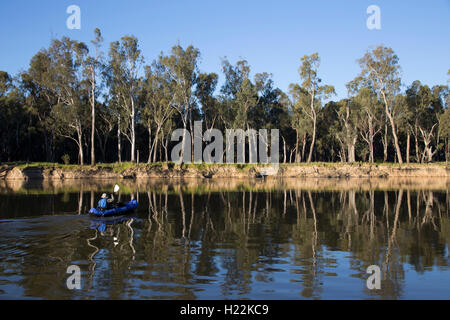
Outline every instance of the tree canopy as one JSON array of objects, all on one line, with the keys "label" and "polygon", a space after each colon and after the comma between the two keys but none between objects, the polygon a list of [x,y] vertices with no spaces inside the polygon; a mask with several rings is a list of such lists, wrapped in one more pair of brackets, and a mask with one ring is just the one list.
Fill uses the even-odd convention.
[{"label": "tree canopy", "polygon": [[331,161],[351,162],[360,161],[426,162],[447,160],[449,155],[449,87],[445,84],[430,86],[417,80],[409,84],[402,84],[400,60],[392,48],[381,45],[367,50],[357,62],[362,71],[347,83],[348,97],[334,102],[334,86],[325,83],[320,68],[321,59],[317,52],[300,57],[298,68],[298,82],[289,85],[289,93],[277,88],[270,72],[253,73],[249,60],[242,59],[233,63],[227,57],[221,60],[222,74],[208,73],[200,68],[200,50],[192,45],[185,47],[177,44],[167,53],[162,52],[147,63],[136,36],[128,35],[110,43],[105,55],[101,30],[95,29],[93,40],[86,44],[66,37],[54,39],[48,47],[41,50],[32,57],[28,69],[14,76],[0,70],[0,161],[47,161],[60,162],[69,157],[72,163],[119,162],[123,159],[135,162],[142,158],[149,162],[170,161],[169,154],[176,142],[170,141],[173,129],[182,128],[193,133],[194,122],[201,122],[203,130],[218,129],[224,133],[228,129],[280,129],[280,161],[287,163],[296,162]]}]

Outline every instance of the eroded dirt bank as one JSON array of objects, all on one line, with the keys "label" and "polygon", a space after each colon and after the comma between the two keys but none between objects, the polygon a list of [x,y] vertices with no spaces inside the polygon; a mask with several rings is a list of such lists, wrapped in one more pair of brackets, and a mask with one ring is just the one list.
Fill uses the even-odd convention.
[{"label": "eroded dirt bank", "polygon": [[150,166],[144,165],[136,165],[122,170],[114,167],[100,166],[93,167],[87,166],[62,167],[58,166],[0,166],[0,180],[61,180],[84,179],[137,179],[160,178],[252,178],[266,176],[289,178],[297,177],[310,178],[356,178],[389,177],[450,177],[450,167],[442,164],[411,164],[407,165],[373,164],[318,164],[280,165],[278,171],[269,166],[235,165],[186,165],[181,167],[175,165],[159,164]]}]

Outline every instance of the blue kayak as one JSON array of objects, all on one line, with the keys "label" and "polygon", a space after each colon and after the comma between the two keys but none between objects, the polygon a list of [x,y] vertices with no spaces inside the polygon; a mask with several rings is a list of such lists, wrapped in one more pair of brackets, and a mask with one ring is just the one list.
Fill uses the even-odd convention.
[{"label": "blue kayak", "polygon": [[137,200],[133,200],[129,202],[124,204],[124,205],[106,210],[102,210],[97,208],[92,208],[89,212],[89,213],[94,215],[103,217],[108,216],[113,216],[126,214],[133,211],[133,210],[137,208],[138,204]]}]

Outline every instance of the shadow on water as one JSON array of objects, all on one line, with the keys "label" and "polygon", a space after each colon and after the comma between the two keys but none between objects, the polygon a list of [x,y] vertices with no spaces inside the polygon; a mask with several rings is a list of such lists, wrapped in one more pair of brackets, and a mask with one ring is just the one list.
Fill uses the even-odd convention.
[{"label": "shadow on water", "polygon": [[[85,213],[96,204],[102,192],[112,192],[114,182],[78,181],[76,185],[44,182],[23,184],[19,187],[0,185],[0,298],[21,297],[60,299],[64,298],[87,299],[103,298],[114,299],[140,298],[145,299],[221,299],[225,298],[280,299],[380,299],[419,298],[450,299],[445,279],[449,278],[448,242],[450,231],[448,181],[403,181],[373,180],[350,180],[258,181],[217,181],[201,180],[137,182],[122,183],[118,201],[138,200],[140,205],[133,215],[104,219],[89,217]],[[66,288],[67,267],[74,264],[82,269],[82,289],[71,291]],[[371,265],[379,265],[382,271],[381,290],[370,290],[366,288],[367,268]]]}]

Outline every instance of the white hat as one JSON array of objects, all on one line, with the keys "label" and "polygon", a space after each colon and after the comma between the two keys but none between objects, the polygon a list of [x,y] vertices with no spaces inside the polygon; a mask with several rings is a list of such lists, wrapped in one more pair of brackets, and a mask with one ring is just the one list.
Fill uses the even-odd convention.
[{"label": "white hat", "polygon": [[101,197],[102,198],[107,198],[108,197],[106,193],[103,193]]}]

